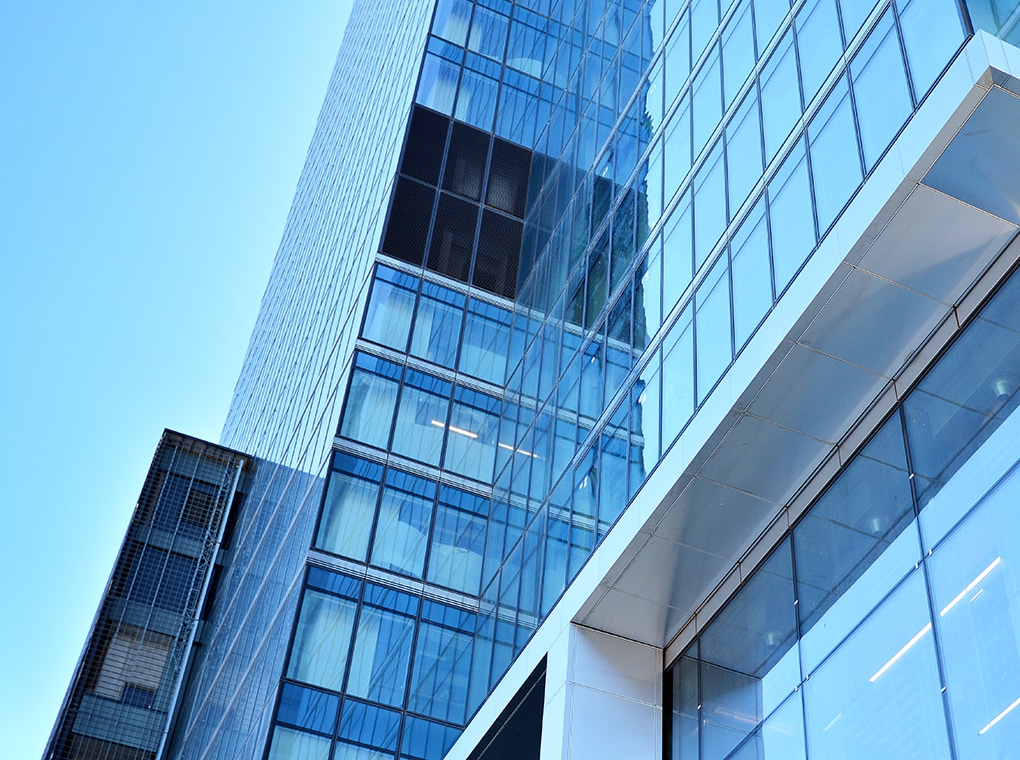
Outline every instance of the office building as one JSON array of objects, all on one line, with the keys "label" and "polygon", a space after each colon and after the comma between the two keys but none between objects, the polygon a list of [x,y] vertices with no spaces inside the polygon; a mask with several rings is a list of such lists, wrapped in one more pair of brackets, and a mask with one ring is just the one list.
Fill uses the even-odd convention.
[{"label": "office building", "polygon": [[1017,491],[1020,366],[1020,241],[1020,6],[1004,0],[647,0],[414,0],[356,6],[316,130],[221,441],[255,458],[164,757],[341,759],[1008,757],[1020,743],[1020,624],[1015,623],[1020,540],[1010,513]]}]

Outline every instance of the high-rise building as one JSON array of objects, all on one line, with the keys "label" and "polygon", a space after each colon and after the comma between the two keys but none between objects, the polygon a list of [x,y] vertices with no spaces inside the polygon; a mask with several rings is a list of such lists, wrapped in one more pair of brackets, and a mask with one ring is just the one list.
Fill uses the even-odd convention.
[{"label": "high-rise building", "polygon": [[161,756],[192,759],[689,758],[1010,757],[1020,745],[1020,537],[1015,516],[1020,458],[1020,274],[1020,5],[1014,0],[411,0],[355,5],[221,439],[252,458],[228,547],[223,546]]}]

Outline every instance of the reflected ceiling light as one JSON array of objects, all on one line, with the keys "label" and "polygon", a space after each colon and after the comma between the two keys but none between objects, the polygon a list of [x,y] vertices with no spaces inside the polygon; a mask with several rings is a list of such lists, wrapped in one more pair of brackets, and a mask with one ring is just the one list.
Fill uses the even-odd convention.
[{"label": "reflected ceiling light", "polygon": [[448,426],[441,422],[435,419],[431,420],[431,424],[437,427],[448,429],[452,432],[474,439],[480,437],[476,433],[456,427],[452,425]]},{"label": "reflected ceiling light", "polygon": [[510,451],[516,453],[527,456],[537,459],[542,459],[539,455],[533,453],[525,450],[516,448],[508,444],[497,442],[499,447]]},{"label": "reflected ceiling light", "polygon": [[905,645],[884,665],[868,680],[873,684],[879,678],[915,645],[926,634],[932,629],[932,623],[927,623],[918,633],[913,636],[909,642]]},{"label": "reflected ceiling light", "polygon": [[1001,556],[999,556],[973,580],[947,605],[940,611],[940,617],[943,617],[970,592],[996,567],[1001,563]]},{"label": "reflected ceiling light", "polygon": [[983,735],[1014,709],[1018,706],[1020,706],[1020,698],[1018,698],[999,714],[983,728],[978,733],[979,735]]}]

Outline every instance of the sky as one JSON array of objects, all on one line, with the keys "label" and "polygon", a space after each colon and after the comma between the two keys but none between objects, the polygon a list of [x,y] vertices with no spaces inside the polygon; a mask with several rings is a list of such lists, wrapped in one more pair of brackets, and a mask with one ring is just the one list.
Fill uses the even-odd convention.
[{"label": "sky", "polygon": [[160,435],[165,427],[217,441],[353,0],[118,2],[114,0],[0,0],[0,610],[0,753],[5,759],[40,758],[84,642]]}]

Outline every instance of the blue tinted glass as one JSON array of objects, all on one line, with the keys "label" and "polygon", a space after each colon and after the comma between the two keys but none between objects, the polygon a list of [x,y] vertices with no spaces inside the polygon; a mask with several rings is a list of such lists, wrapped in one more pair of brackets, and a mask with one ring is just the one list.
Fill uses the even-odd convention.
[{"label": "blue tinted glass", "polygon": [[496,384],[502,384],[505,376],[510,332],[510,314],[504,310],[472,298],[467,313],[459,363],[459,370]]},{"label": "blue tinted glass", "polygon": [[842,54],[843,48],[835,0],[811,0],[798,14],[796,23],[797,39],[805,102],[810,102]]},{"label": "blue tinted glass", "polygon": [[668,313],[678,301],[692,280],[693,254],[693,217],[689,190],[667,222],[664,231],[663,254],[663,300],[662,304],[664,313]]},{"label": "blue tinted glass", "polygon": [[360,596],[362,582],[357,579],[317,567],[311,566],[308,572],[307,585],[340,596],[346,597],[356,601]]},{"label": "blue tinted glass", "polygon": [[775,51],[763,70],[761,76],[761,103],[766,153],[766,161],[770,162],[786,139],[801,113],[800,90],[792,34],[788,32]]},{"label": "blue tinted glass", "polygon": [[422,623],[419,629],[408,703],[409,710],[449,722],[462,723],[466,720],[469,675],[473,636],[427,623]]},{"label": "blue tinted glass", "polygon": [[753,89],[738,109],[726,129],[726,155],[728,179],[728,193],[731,212],[735,213],[746,199],[751,189],[761,177],[763,168],[762,141],[757,97]]},{"label": "blue tinted glass", "polygon": [[767,225],[764,212],[764,202],[762,199],[734,235],[731,248],[733,292],[733,312],[735,344],[738,350],[746,343],[773,303],[771,283]]},{"label": "blue tinted glass", "polygon": [[812,211],[811,194],[803,145],[801,141],[785,160],[770,184],[768,189],[775,285],[777,294],[782,292],[810,253],[816,241]]},{"label": "blue tinted glass", "polygon": [[[415,626],[413,619],[372,607],[364,607],[359,620],[347,686],[347,692],[352,695],[399,707],[404,701],[413,634]],[[345,721],[341,716],[341,728]]]},{"label": "blue tinted glass", "polygon": [[329,694],[284,682],[282,686],[277,718],[280,722],[322,733],[332,734],[339,705],[339,697]]},{"label": "blue tinted glass", "polygon": [[723,146],[721,141],[716,143],[715,147],[702,166],[694,180],[694,220],[695,270],[701,269],[725,228],[727,221],[725,167],[723,156]]},{"label": "blue tinted glass", "polygon": [[729,105],[752,69],[755,62],[755,53],[750,0],[743,0],[742,6],[732,17],[723,35],[722,52],[724,75],[724,99],[725,107]]},{"label": "blue tinted glass", "polygon": [[685,95],[685,100],[672,118],[666,129],[664,156],[664,188],[663,192],[664,202],[667,206],[691,168],[692,163],[691,144],[691,115],[689,102]]},{"label": "blue tinted glass", "polygon": [[410,353],[446,367],[454,368],[458,344],[460,340],[461,324],[465,297],[430,283],[424,283],[414,323],[414,332],[410,348]]},{"label": "blue tinted glass", "polygon": [[891,8],[872,32],[865,44],[850,63],[858,120],[866,165],[870,171],[912,111],[911,99],[898,38]]},{"label": "blue tinted glass", "polygon": [[402,756],[422,760],[441,760],[459,736],[462,731],[453,727],[414,717],[409,715],[405,721],[401,750]]},{"label": "blue tinted glass", "polygon": [[702,67],[695,79],[692,92],[693,132],[693,154],[697,155],[706,144],[714,129],[718,126],[722,113],[722,85],[719,46],[715,45],[712,50],[710,58]]},{"label": "blue tinted glass", "polygon": [[698,402],[702,402],[732,360],[730,318],[730,296],[727,257],[721,256],[698,289],[695,296],[696,312],[695,317]]},{"label": "blue tinted glass", "polygon": [[849,92],[844,77],[829,95],[810,126],[809,136],[819,230],[826,230],[835,219],[863,179]]},{"label": "blue tinted glass", "polygon": [[419,104],[448,115],[452,114],[460,67],[429,52],[425,57],[415,102]]},{"label": "blue tinted glass", "polygon": [[345,700],[341,716],[338,735],[342,739],[346,739],[380,749],[394,751],[397,744],[400,720],[400,713],[350,700]]},{"label": "blue tinted glass", "polygon": [[762,54],[773,37],[778,30],[789,9],[789,3],[785,0],[754,0],[755,26],[758,55]]},{"label": "blue tinted glass", "polygon": [[959,6],[956,0],[912,0],[900,14],[900,25],[915,93],[918,99],[924,96],[934,83],[937,76],[944,70],[952,56],[960,46],[964,38],[959,12]]},{"label": "blue tinted glass", "polygon": [[397,273],[380,267],[373,283],[371,296],[368,305],[362,335],[365,339],[385,345],[400,351],[405,351],[415,303],[417,284],[416,279],[407,276],[395,277]]},{"label": "blue tinted glass", "polygon": [[689,306],[671,329],[663,344],[662,391],[662,446],[664,450],[670,445],[693,414],[694,406],[694,345],[693,322]]}]

